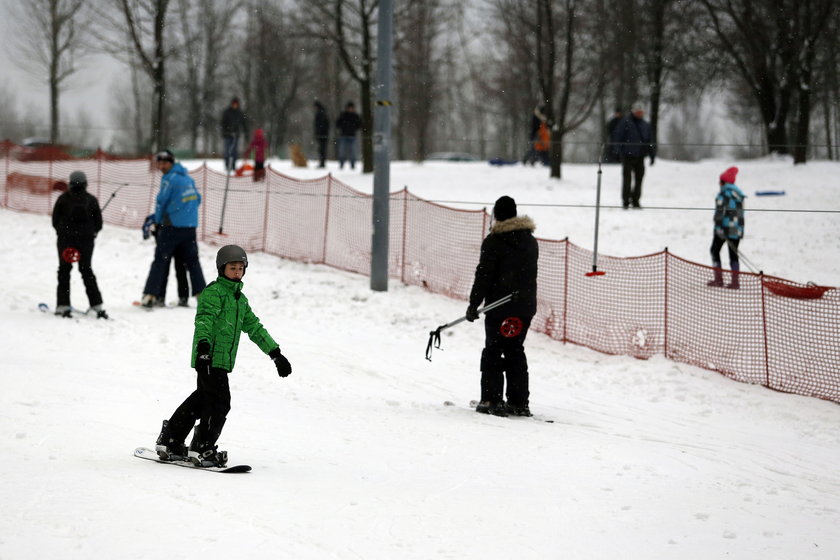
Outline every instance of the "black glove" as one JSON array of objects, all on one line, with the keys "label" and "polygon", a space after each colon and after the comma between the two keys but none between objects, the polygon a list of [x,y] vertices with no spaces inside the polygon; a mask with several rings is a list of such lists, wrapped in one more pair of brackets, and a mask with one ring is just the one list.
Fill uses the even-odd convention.
[{"label": "black glove", "polygon": [[211,345],[206,340],[202,340],[197,344],[195,366],[197,370],[204,370],[212,365],[212,360],[210,354]]},{"label": "black glove", "polygon": [[479,316],[477,309],[477,307],[473,305],[469,305],[466,311],[465,317],[468,322],[474,322]]},{"label": "black glove", "polygon": [[284,378],[290,375],[292,371],[292,367],[287,358],[283,356],[279,348],[276,348],[269,353],[269,357],[274,361],[279,376]]}]

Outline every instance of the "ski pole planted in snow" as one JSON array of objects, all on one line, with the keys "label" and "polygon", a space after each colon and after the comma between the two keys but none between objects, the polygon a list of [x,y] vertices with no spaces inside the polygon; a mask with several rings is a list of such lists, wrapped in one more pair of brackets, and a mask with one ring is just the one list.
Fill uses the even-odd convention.
[{"label": "ski pole planted in snow", "polygon": [[111,202],[115,197],[118,192],[124,187],[130,185],[127,183],[123,183],[113,192],[111,194],[109,198],[101,209],[100,212],[104,212],[105,210]]},{"label": "ski pole planted in snow", "polygon": [[[441,332],[466,320],[466,316],[463,316],[451,322],[440,326],[436,329],[430,332],[430,335],[426,350],[426,360],[431,361],[432,348],[436,348],[440,349],[441,340],[440,338]],[[485,313],[507,303],[512,300],[517,296],[518,292],[514,292],[504,297],[477,310],[477,314]]]},{"label": "ski pole planted in snow", "polygon": [[229,183],[231,170],[227,169],[225,188],[224,192],[219,229],[218,233],[223,235],[223,229],[225,214],[227,200],[229,187]]},{"label": "ski pole planted in snow", "polygon": [[[596,276],[600,276],[606,274],[602,271],[598,271],[597,267],[598,247],[599,227],[600,207],[602,170],[601,165],[602,156],[599,156],[598,161],[596,197],[595,217],[594,240],[592,271],[585,274],[589,277]],[[602,143],[600,153],[603,154],[605,146]]]}]

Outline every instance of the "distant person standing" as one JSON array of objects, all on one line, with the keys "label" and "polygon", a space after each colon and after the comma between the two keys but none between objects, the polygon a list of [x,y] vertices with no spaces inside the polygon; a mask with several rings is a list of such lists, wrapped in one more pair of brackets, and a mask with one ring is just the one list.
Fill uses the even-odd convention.
[{"label": "distant person standing", "polygon": [[639,103],[635,103],[629,116],[625,117],[616,125],[612,139],[621,161],[622,167],[622,205],[625,210],[631,205],[637,209],[641,208],[640,201],[642,190],[642,183],[645,171],[644,157],[649,156],[652,166],[655,158],[655,146],[650,124],[644,120],[644,111]]},{"label": "distant person standing", "polygon": [[52,223],[57,235],[57,245],[59,261],[56,310],[54,314],[71,319],[70,288],[72,263],[77,261],[79,271],[82,277],[91,310],[96,310],[97,318],[108,319],[108,315],[102,307],[103,300],[91,264],[95,237],[102,228],[102,218],[100,206],[96,198],[86,191],[87,185],[86,175],[81,171],[73,171],[69,179],[69,189],[58,197],[53,209]]},{"label": "distant person standing", "polygon": [[730,268],[732,272],[731,281],[726,287],[732,289],[740,289],[739,276],[740,267],[738,251],[738,246],[744,234],[744,215],[743,202],[745,195],[735,184],[738,168],[730,167],[721,174],[719,178],[720,189],[715,199],[714,228],[714,235],[710,250],[714,269],[714,279],[708,282],[709,287],[723,287],[722,263],[720,255],[723,244],[727,245],[730,262]]},{"label": "distant person standing", "polygon": [[356,134],[362,125],[360,116],[356,111],[353,101],[348,101],[344,109],[336,121],[336,127],[339,135],[338,142],[338,156],[340,168],[343,168],[345,161],[349,161],[351,169],[355,168],[356,153]]},{"label": "distant person standing", "polygon": [[155,253],[145,286],[141,303],[143,307],[153,308],[175,252],[181,252],[189,276],[192,289],[192,295],[196,296],[202,292],[206,284],[199,260],[196,233],[198,222],[198,210],[202,197],[196,188],[193,180],[182,165],[176,163],[173,154],[168,150],[163,150],[154,156],[159,170],[163,173],[160,189],[156,199],[154,222],[158,232]]},{"label": "distant person standing", "polygon": [[545,114],[546,109],[545,105],[538,105],[534,110],[531,116],[529,139],[528,148],[522,160],[523,164],[529,164],[533,166],[540,154],[538,154],[537,143],[540,139],[540,132],[543,127],[547,128],[547,118]]},{"label": "distant person standing", "polygon": [[319,168],[324,168],[327,157],[327,145],[329,136],[330,126],[328,115],[325,108],[317,99],[314,103],[315,108],[314,125],[314,135],[318,146],[319,162]]},{"label": "distant person standing", "polygon": [[616,107],[612,116],[608,121],[606,125],[606,145],[603,157],[603,163],[616,163],[620,161],[620,155],[617,147],[612,140],[616,127],[620,123],[624,116],[623,110],[619,107]]},{"label": "distant person standing", "polygon": [[238,97],[233,97],[230,104],[223,112],[220,121],[220,128],[223,141],[223,155],[226,171],[235,171],[237,155],[238,142],[240,134],[247,136],[247,125],[245,116],[240,107],[240,102]]}]

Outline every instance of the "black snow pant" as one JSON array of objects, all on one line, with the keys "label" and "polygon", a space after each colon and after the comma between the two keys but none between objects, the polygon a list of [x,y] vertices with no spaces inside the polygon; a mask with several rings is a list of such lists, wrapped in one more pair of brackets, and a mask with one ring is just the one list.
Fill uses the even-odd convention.
[{"label": "black snow pant", "polygon": [[625,208],[631,205],[639,208],[642,191],[642,183],[645,172],[644,157],[626,156],[621,156],[622,170],[622,203]]},{"label": "black snow pant", "polygon": [[481,357],[481,400],[493,403],[501,402],[507,379],[506,395],[508,403],[514,406],[527,406],[529,402],[529,380],[527,360],[524,348],[524,342],[533,316],[512,316],[505,314],[491,314],[485,316],[485,345]]},{"label": "black snow pant", "polygon": [[[182,248],[178,248],[173,254],[172,262],[174,267],[177,285],[177,291],[179,299],[188,299],[190,296],[190,289],[187,277],[187,270],[184,256],[184,252]],[[165,302],[166,296],[166,291],[168,283],[168,269],[163,277],[162,283],[158,297]]]},{"label": "black snow pant", "polygon": [[94,236],[65,236],[58,236],[57,245],[59,264],[57,275],[58,280],[56,306],[70,306],[70,290],[72,263],[63,258],[63,252],[67,249],[75,249],[79,252],[78,269],[82,277],[90,307],[102,304],[102,297],[98,287],[96,278],[91,267],[92,255],[94,248]]},{"label": "black snow pant", "polygon": [[200,449],[205,449],[216,444],[224,426],[230,407],[231,397],[227,370],[219,368],[197,368],[197,388],[175,411],[169,421],[168,429],[170,437],[176,442],[183,442],[198,420],[198,431],[201,435],[203,441],[197,442]]}]

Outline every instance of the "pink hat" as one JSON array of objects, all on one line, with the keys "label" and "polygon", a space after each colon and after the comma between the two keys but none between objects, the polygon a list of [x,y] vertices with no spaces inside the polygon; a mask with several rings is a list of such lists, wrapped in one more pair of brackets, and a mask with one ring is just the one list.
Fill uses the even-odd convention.
[{"label": "pink hat", "polygon": [[736,180],[736,176],[738,172],[738,168],[733,166],[725,170],[720,176],[720,181],[723,183],[727,183],[734,184]]}]

